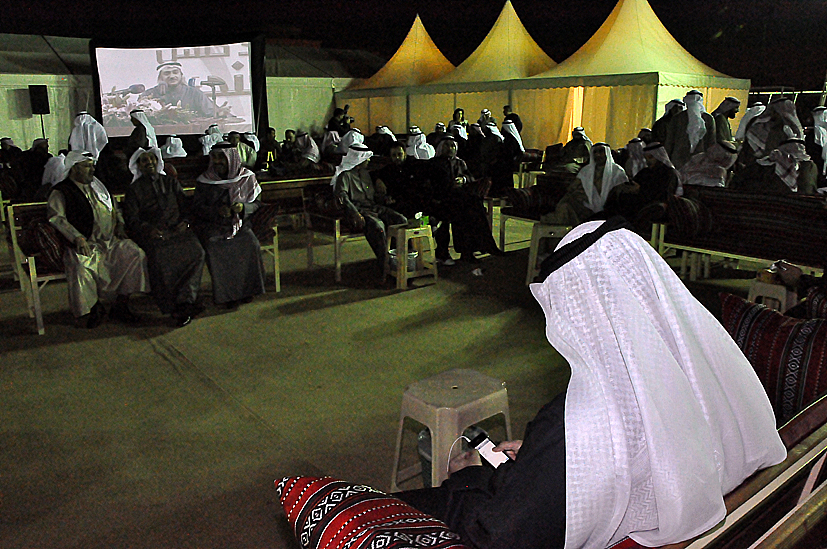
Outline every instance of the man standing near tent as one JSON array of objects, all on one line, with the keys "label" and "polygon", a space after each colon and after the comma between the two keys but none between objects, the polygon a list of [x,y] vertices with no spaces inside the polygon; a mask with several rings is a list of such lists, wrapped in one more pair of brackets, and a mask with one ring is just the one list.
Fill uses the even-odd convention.
[{"label": "man standing near tent", "polygon": [[718,143],[729,142],[734,142],[731,128],[729,120],[734,119],[738,112],[741,104],[739,99],[730,96],[725,98],[717,108],[713,111],[712,115],[714,119],[716,127],[716,140]]},{"label": "man standing near tent", "polygon": [[513,122],[518,132],[521,133],[523,126],[520,116],[512,111],[511,105],[504,105],[503,108],[503,124],[509,121]]},{"label": "man standing near tent", "polygon": [[652,130],[651,129],[653,141],[663,143],[665,142],[669,123],[674,115],[686,109],[683,101],[679,99],[673,99],[666,104],[664,115],[653,123]]},{"label": "man standing near tent", "polygon": [[692,90],[683,98],[687,109],[674,115],[670,121],[667,130],[667,134],[664,144],[670,159],[678,170],[687,163],[691,156],[705,151],[716,142],[716,132],[715,121],[711,115],[704,110],[702,93],[696,90]]}]

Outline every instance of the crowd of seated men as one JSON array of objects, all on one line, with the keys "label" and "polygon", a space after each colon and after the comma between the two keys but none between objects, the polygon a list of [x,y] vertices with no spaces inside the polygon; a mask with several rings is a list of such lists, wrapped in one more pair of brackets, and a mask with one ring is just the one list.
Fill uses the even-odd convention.
[{"label": "crowd of seated men", "polygon": [[[93,328],[104,318],[101,300],[114,301],[110,317],[134,321],[125,296],[151,290],[162,312],[170,314],[176,325],[186,325],[201,309],[196,300],[203,262],[211,269],[215,302],[232,308],[263,292],[263,275],[258,258],[259,243],[243,222],[258,208],[259,187],[256,176],[333,173],[331,191],[352,231],[364,231],[377,257],[379,280],[387,275],[386,228],[419,213],[429,216],[434,229],[437,259],[444,265],[453,265],[449,243],[463,262],[478,263],[482,254],[502,254],[493,241],[482,198],[506,194],[525,151],[520,134],[523,121],[506,105],[500,127],[487,108],[475,123],[469,123],[462,108],[456,109],[447,125],[439,121],[428,135],[414,125],[403,136],[382,125],[365,137],[345,109],[336,109],[321,137],[288,128],[280,142],[273,127],[260,138],[251,133],[223,133],[212,125],[198,141],[210,164],[198,179],[192,204],[184,200],[180,183],[164,170],[164,161],[187,156],[180,139],[170,135],[162,146],[143,112],[132,112],[134,130],[123,150],[113,150],[101,125],[85,112],[77,116],[67,149],[52,157],[47,139],[37,139],[28,151],[21,151],[10,138],[0,139],[0,185],[4,198],[19,201],[48,200],[50,220],[69,244],[65,261],[73,313]],[[827,123],[823,106],[812,110],[812,125],[804,130],[792,101],[783,97],[766,105],[752,104],[734,134],[729,123],[740,110],[739,100],[728,97],[710,114],[705,111],[702,94],[693,89],[682,99],[670,100],[662,117],[619,150],[604,143],[593,144],[583,128],[575,128],[570,141],[546,157],[545,171],[570,175],[563,197],[540,218],[544,224],[574,225],[619,214],[633,221],[651,205],[666,202],[670,196],[690,193],[693,186],[717,186],[763,193],[808,195],[825,186]],[[122,214],[111,194],[126,192]],[[368,169],[372,156],[384,159]]]}]

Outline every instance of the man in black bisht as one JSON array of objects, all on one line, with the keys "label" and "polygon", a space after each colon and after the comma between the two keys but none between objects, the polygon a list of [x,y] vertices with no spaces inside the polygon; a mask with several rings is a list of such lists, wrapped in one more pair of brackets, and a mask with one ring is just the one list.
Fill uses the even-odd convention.
[{"label": "man in black bisht", "polygon": [[160,310],[166,314],[170,314],[177,326],[187,325],[195,315],[203,310],[196,302],[203,272],[205,253],[196,235],[190,228],[182,188],[177,178],[164,174],[162,157],[158,148],[136,149],[130,160],[130,168],[135,178],[126,193],[123,207],[126,226],[129,235],[146,253],[152,293]]}]

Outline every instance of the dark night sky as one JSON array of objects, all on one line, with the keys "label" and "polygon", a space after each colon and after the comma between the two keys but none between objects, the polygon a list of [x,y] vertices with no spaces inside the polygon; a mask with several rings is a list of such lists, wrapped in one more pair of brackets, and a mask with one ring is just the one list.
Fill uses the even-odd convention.
[{"label": "dark night sky", "polygon": [[[48,0],[37,2],[14,1],[4,5],[0,31],[5,32],[107,38],[202,37],[258,30],[272,37],[286,37],[320,41],[324,47],[365,49],[389,58],[401,43],[417,12],[439,49],[457,65],[483,40],[502,8],[501,1],[462,0],[397,2],[358,0],[339,1],[253,0],[230,2],[180,0],[169,2],[144,2],[120,0],[79,3],[66,0]],[[691,53],[711,67],[732,76],[752,79],[753,86],[789,86],[798,89],[821,89],[827,69],[827,0],[649,0],[653,8],[672,35]],[[588,39],[614,7],[616,0],[512,0],[514,7],[531,36],[557,62],[562,61]]]}]

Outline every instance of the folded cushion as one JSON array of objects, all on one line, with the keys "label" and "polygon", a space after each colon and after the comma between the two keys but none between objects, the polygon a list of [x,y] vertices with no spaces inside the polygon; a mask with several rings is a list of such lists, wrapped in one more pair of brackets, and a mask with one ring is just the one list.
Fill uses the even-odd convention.
[{"label": "folded cushion", "polygon": [[434,518],[417,510],[398,499],[367,486],[350,483],[328,477],[286,477],[276,481],[276,489],[288,520],[302,548],[307,549],[327,548],[372,549],[430,548],[435,549],[467,549],[459,540],[458,535],[450,531],[445,524]]}]

